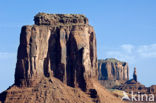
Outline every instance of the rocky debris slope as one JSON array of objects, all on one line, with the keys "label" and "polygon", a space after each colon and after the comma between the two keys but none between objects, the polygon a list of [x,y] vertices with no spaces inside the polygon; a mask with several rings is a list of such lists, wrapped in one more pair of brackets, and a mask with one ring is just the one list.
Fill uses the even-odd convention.
[{"label": "rocky debris slope", "polygon": [[[90,94],[88,94],[82,91],[78,88],[72,88],[66,85],[59,80],[55,78],[52,77],[51,79],[47,78],[42,79],[36,86],[27,88],[28,87],[18,87],[15,85],[13,86],[9,89],[1,94],[0,99],[1,102],[0,103],[123,103],[122,101],[114,96],[109,92],[102,87],[99,83],[95,82],[95,80],[91,80],[90,82],[94,82],[93,88],[97,91],[96,92],[95,94],[93,89]],[[1,97],[4,97],[8,99],[4,99]]]},{"label": "rocky debris slope", "polygon": [[31,26],[23,26],[21,31],[20,40],[20,44],[18,50],[18,54],[16,67],[15,74],[15,83],[7,90],[0,94],[0,102],[5,103],[120,103],[120,99],[118,99],[108,92],[96,82],[97,78],[97,71],[98,73],[97,65],[96,42],[95,33],[92,26],[88,25],[88,20],[85,16],[81,15],[73,14],[52,14],[38,13],[34,18],[35,24]]},{"label": "rocky debris slope", "polygon": [[52,79],[42,79],[36,86],[27,88],[25,87],[20,87],[14,86],[9,89],[1,94],[7,98],[6,100],[2,100],[1,99],[2,103],[5,101],[5,103],[84,103],[82,102],[88,103],[92,103],[92,101],[90,97],[85,94],[85,93],[78,89],[74,89],[70,87],[67,86],[58,80],[54,78],[50,78]]},{"label": "rocky debris slope", "polygon": [[102,60],[98,60],[98,70],[99,74],[98,78],[101,84],[105,86],[107,88],[111,88],[117,85],[121,85],[119,84],[126,82],[128,79],[129,81],[129,70],[128,63],[119,61],[119,60],[113,58],[109,58],[109,59]]}]

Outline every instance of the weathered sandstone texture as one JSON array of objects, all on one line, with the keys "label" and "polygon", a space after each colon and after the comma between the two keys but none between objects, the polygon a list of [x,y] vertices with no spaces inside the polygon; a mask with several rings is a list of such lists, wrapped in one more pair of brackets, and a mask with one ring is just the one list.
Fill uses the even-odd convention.
[{"label": "weathered sandstone texture", "polygon": [[98,63],[99,79],[100,80],[128,80],[129,78],[129,70],[128,63],[124,62],[121,62],[115,59],[111,58],[109,59],[103,60],[99,60]]},{"label": "weathered sandstone texture", "polygon": [[98,71],[97,63],[96,44],[95,31],[94,33],[93,27],[88,24],[88,19],[82,15],[70,14],[51,14],[39,13],[34,17],[35,24],[31,26],[23,26],[21,32],[20,40],[20,44],[18,50],[18,54],[16,67],[15,74],[15,83],[5,91],[0,94],[0,103],[122,103],[120,99],[114,96],[98,83],[98,79],[97,75]]},{"label": "weathered sandstone texture", "polygon": [[119,84],[126,82],[128,79],[129,81],[129,70],[128,63],[124,62],[122,62],[113,58],[109,58],[109,59],[102,60],[98,60],[98,70],[99,74],[98,76],[99,82],[107,88],[111,88],[117,85],[121,85]]},{"label": "weathered sandstone texture", "polygon": [[97,78],[97,63],[96,42],[95,33],[93,27],[88,24],[88,19],[82,15],[78,15],[74,14],[73,15],[63,14],[51,14],[39,13],[34,17],[35,25],[29,26],[23,26],[21,31],[20,44],[18,50],[18,55],[15,76],[15,85],[22,86],[31,86],[35,85],[44,77],[49,77],[53,76],[59,79],[63,82],[69,86],[74,87],[78,87],[85,91],[88,85],[87,79],[92,78]]}]

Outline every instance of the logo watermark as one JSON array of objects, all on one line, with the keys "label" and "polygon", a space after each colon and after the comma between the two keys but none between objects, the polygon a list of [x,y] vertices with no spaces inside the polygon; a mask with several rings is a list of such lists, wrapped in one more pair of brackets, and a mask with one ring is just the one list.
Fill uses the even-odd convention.
[{"label": "logo watermark", "polygon": [[142,101],[147,102],[154,102],[155,98],[154,94],[144,94],[139,92],[135,93],[134,93],[132,90],[129,94],[124,91],[123,90],[123,95],[122,100],[132,101],[137,102],[144,102]]}]

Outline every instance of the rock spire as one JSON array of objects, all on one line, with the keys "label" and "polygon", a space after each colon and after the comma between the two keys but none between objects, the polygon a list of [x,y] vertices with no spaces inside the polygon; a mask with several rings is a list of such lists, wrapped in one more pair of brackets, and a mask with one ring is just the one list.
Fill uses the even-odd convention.
[{"label": "rock spire", "polygon": [[133,79],[137,82],[137,76],[136,67],[134,67]]}]

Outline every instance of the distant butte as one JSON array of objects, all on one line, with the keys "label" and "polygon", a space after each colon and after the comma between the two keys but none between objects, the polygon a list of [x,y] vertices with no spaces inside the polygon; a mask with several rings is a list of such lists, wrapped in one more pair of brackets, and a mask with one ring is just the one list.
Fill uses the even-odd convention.
[{"label": "distant butte", "polygon": [[118,86],[124,83],[128,80],[129,80],[129,67],[127,62],[122,62],[114,58],[108,58],[104,60],[98,60],[98,71],[99,73],[98,78],[100,83],[105,87],[109,89],[114,88],[112,87]]}]

